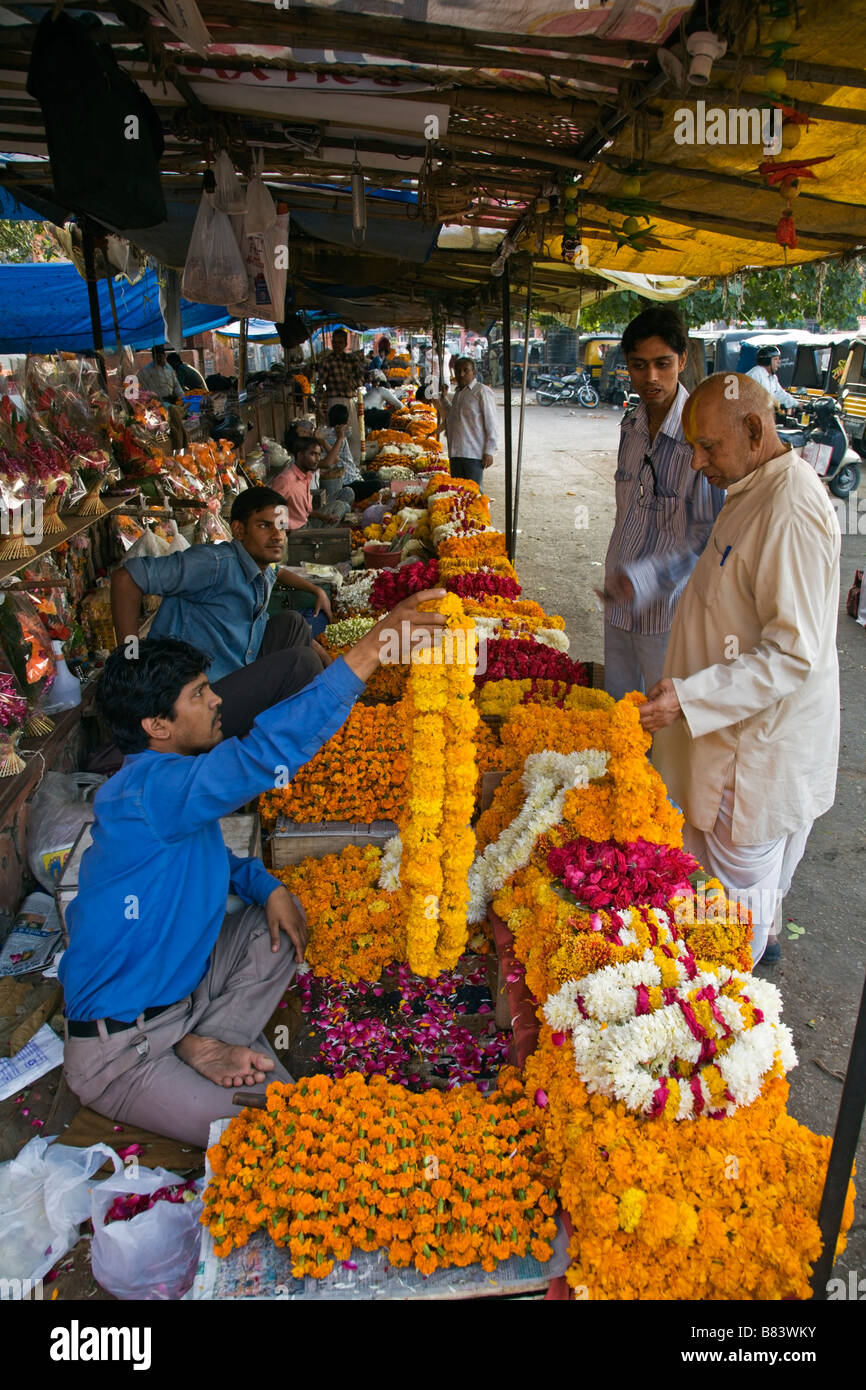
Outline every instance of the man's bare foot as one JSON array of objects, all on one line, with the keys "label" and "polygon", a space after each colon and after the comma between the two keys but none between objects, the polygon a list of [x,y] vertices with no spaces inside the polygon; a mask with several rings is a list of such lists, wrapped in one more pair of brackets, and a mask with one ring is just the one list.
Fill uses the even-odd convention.
[{"label": "man's bare foot", "polygon": [[266,1079],[266,1073],[274,1068],[275,1061],[266,1054],[241,1045],[232,1045],[210,1037],[188,1034],[175,1047],[176,1054],[189,1065],[212,1082],[227,1088],[235,1088],[245,1085],[262,1084]]}]

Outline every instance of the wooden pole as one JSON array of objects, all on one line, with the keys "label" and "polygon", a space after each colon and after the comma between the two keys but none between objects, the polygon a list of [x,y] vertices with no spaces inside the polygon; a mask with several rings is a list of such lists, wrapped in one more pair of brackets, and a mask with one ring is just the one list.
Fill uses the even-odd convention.
[{"label": "wooden pole", "polygon": [[244,392],[246,384],[247,364],[247,351],[248,321],[247,317],[242,317],[240,321],[239,355],[238,372],[238,391],[239,395]]},{"label": "wooden pole", "polygon": [[532,307],[533,261],[530,257],[527,281],[523,353],[523,366],[521,386],[517,456],[514,484],[514,497],[512,517],[512,532],[510,542],[510,553],[512,561],[516,552],[516,541],[519,506],[524,431],[526,394],[528,374],[528,347]]},{"label": "wooden pole", "polygon": [[122,351],[121,337],[118,320],[114,290],[113,285],[113,277],[110,273],[107,277],[108,290],[113,323],[116,341],[116,349],[119,359]]},{"label": "wooden pole", "polygon": [[107,391],[107,376],[104,358],[104,347],[95,270],[95,251],[93,226],[89,218],[84,218],[82,228],[84,258],[93,343],[99,372],[104,387]]},{"label": "wooden pole", "polygon": [[509,262],[506,258],[502,278],[502,323],[503,347],[504,413],[505,478],[506,499],[505,497],[505,530],[509,560],[512,556],[512,443],[511,420],[511,319]]}]

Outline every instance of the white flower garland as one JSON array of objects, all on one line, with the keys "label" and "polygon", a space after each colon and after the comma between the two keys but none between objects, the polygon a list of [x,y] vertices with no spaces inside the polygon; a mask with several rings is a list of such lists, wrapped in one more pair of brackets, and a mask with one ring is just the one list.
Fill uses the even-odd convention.
[{"label": "white flower garland", "polygon": [[[571,642],[564,630],[540,628],[535,630],[522,632],[511,640],[524,640],[529,637],[542,644],[563,652],[568,652]],[[510,628],[508,619],[497,616],[474,615],[473,620],[479,635],[491,640],[498,638],[504,632],[516,632],[517,628]],[[520,621],[519,616],[515,616],[512,621],[517,625]]]},{"label": "white flower garland", "polygon": [[[637,986],[659,987],[662,975],[650,949],[639,960],[608,966],[580,980],[566,982],[544,1005],[545,1017],[553,1030],[570,1034],[578,1073],[588,1090],[623,1102],[634,1112],[651,1113],[660,1082],[669,1076],[674,1059],[694,1067],[693,1078],[678,1078],[680,1093],[677,1120],[694,1119],[700,1112],[692,1084],[699,1090],[704,1110],[713,1110],[714,1103],[699,1071],[703,1040],[694,1036],[677,1001],[642,1014],[635,1013]],[[682,963],[683,950],[675,967],[681,980],[676,992],[685,1004],[688,996],[710,985],[717,991],[731,980],[742,982],[751,1004],[763,1013],[763,1020],[750,1027],[738,1001],[718,993],[712,1002],[735,1040],[712,1058],[728,1093],[716,1107],[727,1115],[757,1099],[765,1078],[778,1056],[785,1071],[798,1064],[790,1030],[780,1022],[782,999],[774,985],[724,966],[688,975]]]},{"label": "white flower garland", "polygon": [[566,756],[549,750],[526,757],[521,780],[528,796],[517,816],[474,862],[469,871],[470,898],[467,919],[471,924],[483,920],[489,901],[513,874],[528,863],[537,838],[562,820],[564,802],[567,792],[604,776],[609,758],[607,751],[583,750]]},{"label": "white flower garland", "polygon": [[381,854],[378,887],[386,892],[396,892],[400,886],[400,869],[402,850],[402,842],[400,834],[396,834],[385,843]]}]

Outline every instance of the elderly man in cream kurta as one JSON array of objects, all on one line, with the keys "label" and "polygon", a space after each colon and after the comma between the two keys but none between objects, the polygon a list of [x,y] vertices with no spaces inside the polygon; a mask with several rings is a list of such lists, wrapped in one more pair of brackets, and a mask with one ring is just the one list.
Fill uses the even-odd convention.
[{"label": "elderly man in cream kurta", "polygon": [[775,430],[773,399],[755,382],[736,373],[707,378],[690,397],[683,412],[684,434],[694,449],[693,467],[728,495],[676,610],[661,681],[650,690],[641,711],[641,724],[655,734],[653,760],[685,817],[684,844],[700,863],[753,912],[753,958],[762,957],[774,916],[802,854],[814,819],[828,810],[834,801],[839,739],[839,692],[836,629],[839,595],[840,526],[820,481],[806,462],[781,443]]}]

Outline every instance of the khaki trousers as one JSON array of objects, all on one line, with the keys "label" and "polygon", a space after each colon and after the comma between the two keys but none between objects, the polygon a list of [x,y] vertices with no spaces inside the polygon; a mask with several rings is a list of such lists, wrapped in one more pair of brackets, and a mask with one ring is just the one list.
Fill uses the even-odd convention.
[{"label": "khaki trousers", "polygon": [[[148,1021],[138,1020],[124,1031],[109,1033],[100,1019],[100,1035],[92,1038],[67,1037],[64,1061],[67,1083],[83,1104],[116,1121],[129,1123],[201,1148],[206,1148],[211,1121],[239,1113],[232,1101],[234,1090],[211,1082],[188,1065],[173,1051],[176,1044],[190,1032],[257,1049],[275,1057],[261,1033],[297,969],[294,947],[285,934],[280,934],[280,952],[272,952],[264,908],[252,906],[226,916],[203,979],[192,994]],[[277,1058],[267,1080],[289,1082],[293,1079]]]}]

